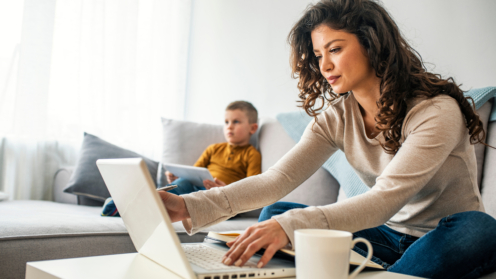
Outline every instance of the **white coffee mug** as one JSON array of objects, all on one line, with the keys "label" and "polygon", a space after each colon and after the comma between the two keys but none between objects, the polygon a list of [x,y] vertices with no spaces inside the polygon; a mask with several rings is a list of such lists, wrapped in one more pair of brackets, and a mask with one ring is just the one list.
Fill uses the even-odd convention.
[{"label": "white coffee mug", "polygon": [[[352,233],[343,231],[318,229],[301,229],[295,231],[296,272],[297,279],[313,278],[312,279],[326,278],[341,279],[353,279],[365,266],[367,262],[371,259],[373,252],[370,242],[363,238],[352,239]],[[350,251],[358,242],[362,242],[367,245],[368,251],[367,257],[348,277],[349,269]]]}]

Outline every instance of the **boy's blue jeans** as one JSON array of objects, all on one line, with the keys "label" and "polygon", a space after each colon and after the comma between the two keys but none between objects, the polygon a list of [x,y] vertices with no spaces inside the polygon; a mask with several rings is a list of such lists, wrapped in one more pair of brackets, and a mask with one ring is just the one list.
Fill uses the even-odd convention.
[{"label": "boy's blue jeans", "polygon": [[[353,238],[362,237],[370,241],[373,247],[373,261],[381,265],[389,271],[404,274],[429,278],[476,278],[496,271],[496,220],[486,213],[475,211],[470,211],[450,215],[440,220],[436,228],[423,236],[419,238],[395,231],[384,225],[374,228],[364,230],[353,233]],[[259,222],[267,220],[274,216],[295,208],[305,208],[307,205],[287,202],[278,202],[272,205],[264,207],[259,217]],[[352,249],[366,257],[366,246],[360,243]]]},{"label": "boy's blue jeans", "polygon": [[204,187],[196,186],[187,180],[182,178],[177,178],[173,183],[166,185],[177,185],[178,187],[168,192],[178,195],[187,194],[198,191],[202,190],[206,190],[206,188]]}]

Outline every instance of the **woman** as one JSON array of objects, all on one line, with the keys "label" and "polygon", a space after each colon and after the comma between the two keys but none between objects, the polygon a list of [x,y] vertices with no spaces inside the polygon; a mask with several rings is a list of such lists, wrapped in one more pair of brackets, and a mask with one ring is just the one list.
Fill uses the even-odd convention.
[{"label": "woman", "polygon": [[[173,222],[181,220],[189,233],[194,233],[202,228],[227,219],[235,214],[273,204],[307,179],[338,149],[343,150],[350,164],[371,191],[332,205],[312,207],[297,204],[277,203],[264,209],[260,218],[261,222],[251,227],[233,242],[223,262],[228,265],[242,265],[260,248],[267,249],[258,266],[266,264],[277,250],[293,242],[295,229],[314,228],[345,230],[369,240],[374,247],[374,260],[390,271],[430,278],[473,278],[496,270],[496,220],[485,213],[476,181],[476,162],[473,144],[480,142],[485,136],[480,119],[452,78],[446,79],[426,71],[420,57],[401,36],[397,26],[385,10],[375,2],[364,0],[327,0],[309,7],[289,35],[292,52],[291,59],[294,76],[299,78],[300,100],[305,111],[316,119],[307,127],[299,143],[273,167],[263,174],[245,179],[225,187],[182,196],[160,193]],[[319,113],[325,102],[329,105],[323,112]],[[363,253],[359,245],[355,251]]]}]

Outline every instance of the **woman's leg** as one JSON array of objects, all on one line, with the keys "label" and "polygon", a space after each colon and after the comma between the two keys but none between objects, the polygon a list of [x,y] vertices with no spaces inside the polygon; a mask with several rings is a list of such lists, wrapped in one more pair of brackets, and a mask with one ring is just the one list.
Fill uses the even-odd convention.
[{"label": "woman's leg", "polygon": [[176,179],[173,183],[167,185],[167,186],[172,185],[177,185],[178,187],[168,192],[178,195],[186,194],[202,190],[205,190],[205,188],[196,186],[187,180],[182,178],[178,178],[180,179]]},{"label": "woman's leg", "polygon": [[[365,230],[353,234],[354,238],[359,237],[365,238],[371,242],[374,250],[374,256],[372,260],[386,268],[398,260],[402,256],[397,251],[396,247],[401,247],[403,242],[411,243],[417,238],[397,232],[383,225],[379,227]],[[259,217],[259,222],[261,222],[269,219],[273,216],[284,213],[289,210],[297,208],[305,208],[307,205],[289,202],[276,202],[277,203],[264,207]],[[367,255],[366,246],[360,243],[353,249],[357,252],[365,256]]]},{"label": "woman's leg", "polygon": [[[391,229],[385,225],[381,225],[381,226],[360,231],[353,233],[353,238],[361,237],[367,239],[371,244],[373,248],[373,254],[372,261],[382,266],[386,269],[396,262],[402,256],[404,252],[412,243],[419,238],[410,235],[401,233]],[[365,244],[361,243],[357,243],[353,250],[365,257],[367,256],[367,248]]]},{"label": "woman's leg", "polygon": [[261,212],[259,216],[259,220],[257,221],[261,222],[266,220],[271,219],[272,216],[279,215],[289,210],[297,208],[303,208],[308,207],[307,205],[289,202],[277,202],[273,204],[265,207],[264,207]]},{"label": "woman's leg", "polygon": [[492,273],[496,271],[496,220],[484,212],[473,211],[454,214],[441,219],[437,227],[419,239],[408,248],[400,259],[387,270],[389,271],[423,277],[434,278],[477,278],[484,274]]}]

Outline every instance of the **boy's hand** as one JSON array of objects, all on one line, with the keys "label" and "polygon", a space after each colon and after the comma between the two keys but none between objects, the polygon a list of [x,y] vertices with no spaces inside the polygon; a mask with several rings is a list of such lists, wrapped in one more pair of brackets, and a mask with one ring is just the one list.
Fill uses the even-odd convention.
[{"label": "boy's hand", "polygon": [[165,173],[167,180],[168,184],[174,183],[172,182],[178,179],[178,178],[168,171],[165,172]]},{"label": "boy's hand", "polygon": [[214,178],[214,181],[208,180],[204,180],[203,182],[204,186],[207,190],[213,188],[213,187],[217,187],[226,186],[227,184],[219,179],[218,178]]}]

